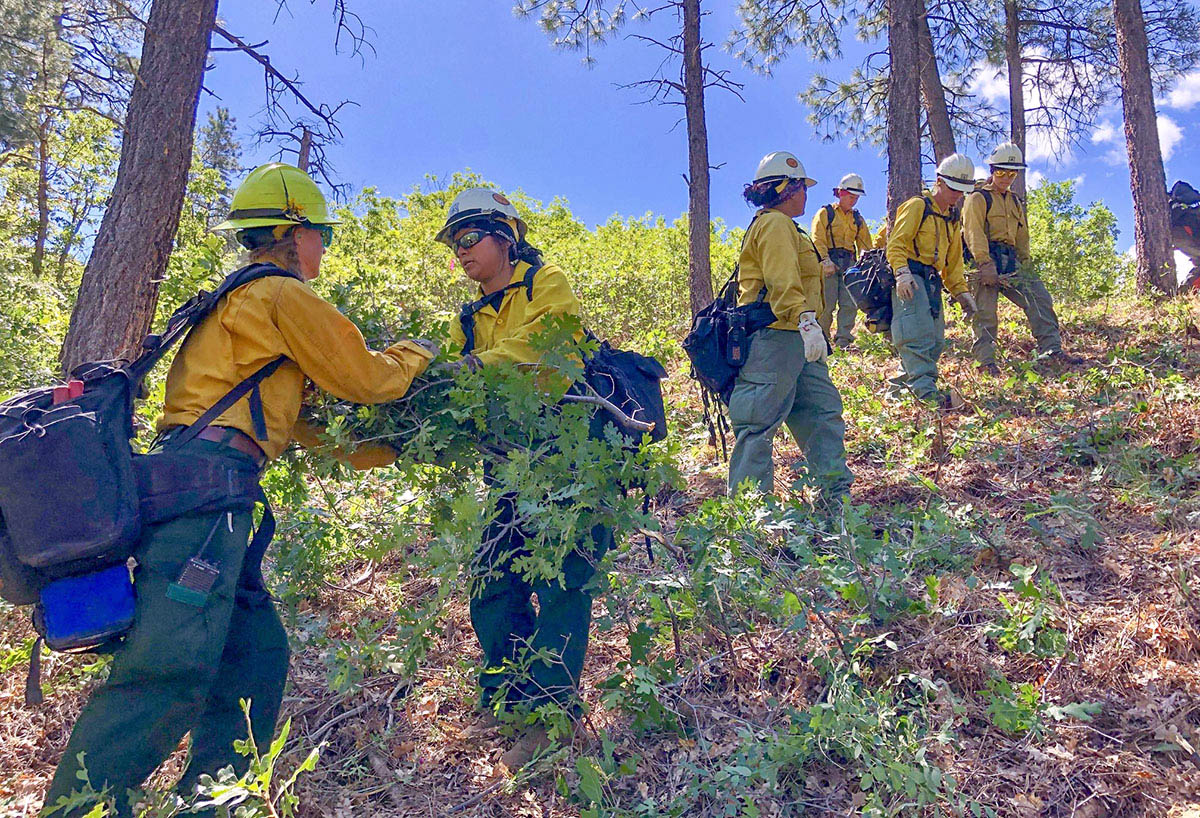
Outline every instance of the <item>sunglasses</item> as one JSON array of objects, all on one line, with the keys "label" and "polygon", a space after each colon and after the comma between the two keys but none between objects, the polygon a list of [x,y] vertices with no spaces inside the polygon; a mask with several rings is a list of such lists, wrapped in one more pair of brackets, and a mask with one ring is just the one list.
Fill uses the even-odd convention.
[{"label": "sunglasses", "polygon": [[1015,169],[997,169],[992,172],[993,176],[1001,178],[1015,178],[1018,174],[1019,171]]},{"label": "sunglasses", "polygon": [[480,229],[473,229],[452,240],[451,245],[453,250],[466,249],[470,249],[479,243],[486,237],[492,234],[488,231]]},{"label": "sunglasses", "polygon": [[331,245],[333,240],[334,232],[333,226],[321,224],[322,225],[309,225],[320,233],[323,247],[328,249]]}]

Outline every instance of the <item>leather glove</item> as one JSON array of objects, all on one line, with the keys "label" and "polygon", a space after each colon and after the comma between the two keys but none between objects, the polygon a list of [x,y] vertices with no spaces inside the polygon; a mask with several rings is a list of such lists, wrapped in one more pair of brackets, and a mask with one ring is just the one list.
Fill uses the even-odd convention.
[{"label": "leather glove", "polygon": [[465,367],[471,372],[474,372],[481,368],[482,363],[477,356],[470,354],[466,356],[446,364],[447,369],[452,373],[456,374]]},{"label": "leather glove", "polygon": [[825,276],[830,276],[836,273],[837,269],[835,263],[831,260],[827,258],[821,261],[821,266],[822,271]]},{"label": "leather glove", "polygon": [[432,353],[435,358],[440,354],[440,348],[437,342],[428,339],[419,338],[410,340],[414,343]]},{"label": "leather glove", "polygon": [[990,259],[979,264],[978,269],[980,283],[986,286],[995,286],[1000,283],[1000,279],[995,262]]},{"label": "leather glove", "polygon": [[809,362],[824,361],[828,354],[828,346],[824,334],[817,321],[815,311],[809,311],[801,314],[799,319],[798,326],[804,345],[805,359]]},{"label": "leather glove", "polygon": [[955,299],[962,308],[964,313],[964,317],[968,319],[972,318],[977,311],[977,305],[975,300],[970,292],[965,291],[955,296]]},{"label": "leather glove", "polygon": [[905,301],[912,300],[916,293],[917,284],[914,276],[907,267],[901,267],[896,272],[895,280],[896,291],[900,298]]}]

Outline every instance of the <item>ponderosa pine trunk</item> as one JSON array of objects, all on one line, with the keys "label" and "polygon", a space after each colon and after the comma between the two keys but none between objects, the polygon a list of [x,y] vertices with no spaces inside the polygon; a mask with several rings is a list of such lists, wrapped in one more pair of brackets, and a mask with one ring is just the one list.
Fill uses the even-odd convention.
[{"label": "ponderosa pine trunk", "polygon": [[683,0],[683,77],[689,161],[688,188],[689,192],[688,223],[688,273],[690,304],[693,316],[713,301],[710,247],[710,180],[708,143],[704,104],[705,83],[700,26],[701,17],[700,0]]},{"label": "ponderosa pine trunk", "polygon": [[923,12],[921,0],[888,0],[888,43],[890,62],[888,97],[887,136],[888,170],[887,204],[888,222],[890,226],[900,204],[921,192],[919,55],[917,42],[918,32],[917,22]]},{"label": "ponderosa pine trunk", "polygon": [[[1010,100],[1010,138],[1021,151],[1023,157],[1027,155],[1025,111],[1023,92],[1023,65],[1021,54],[1019,15],[1019,8],[1016,0],[1005,0],[1005,51],[1008,76]],[[1019,174],[1012,187],[1013,191],[1023,198],[1026,191],[1025,174]]]},{"label": "ponderosa pine trunk", "polygon": [[134,357],[153,320],[159,287],[176,235],[191,159],[196,112],[218,0],[154,0],[147,22],[140,63],[128,106],[117,179],[85,270],[61,356],[64,372],[86,360]]},{"label": "ponderosa pine trunk", "polygon": [[941,79],[925,8],[923,0],[919,5],[920,14],[917,19],[917,28],[920,68],[920,86],[932,143],[936,160],[939,161],[956,152],[956,145],[947,106],[944,87]]},{"label": "ponderosa pine trunk", "polygon": [[1136,282],[1138,291],[1144,294],[1154,290],[1169,293],[1178,291],[1170,235],[1168,200],[1157,123],[1144,17],[1139,0],[1114,0],[1113,4],[1122,92],[1125,134],[1129,159],[1134,215],[1136,258]]}]

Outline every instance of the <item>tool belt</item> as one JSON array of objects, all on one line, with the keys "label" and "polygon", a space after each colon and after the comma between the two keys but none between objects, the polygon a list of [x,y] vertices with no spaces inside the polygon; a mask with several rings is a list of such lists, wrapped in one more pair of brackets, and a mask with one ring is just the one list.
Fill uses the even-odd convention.
[{"label": "tool belt", "polygon": [[828,249],[827,258],[833,262],[837,269],[837,273],[843,273],[855,264],[856,260],[856,256],[853,250],[836,247]]},{"label": "tool belt", "polygon": [[942,312],[942,294],[943,284],[939,273],[933,267],[910,258],[908,262],[908,268],[925,287],[930,307],[931,316],[935,319],[939,318]]},{"label": "tool belt", "polygon": [[1018,265],[1017,250],[1015,246],[1006,242],[994,241],[989,241],[989,253],[997,268],[997,275],[1006,276],[1014,274],[1017,270]]}]

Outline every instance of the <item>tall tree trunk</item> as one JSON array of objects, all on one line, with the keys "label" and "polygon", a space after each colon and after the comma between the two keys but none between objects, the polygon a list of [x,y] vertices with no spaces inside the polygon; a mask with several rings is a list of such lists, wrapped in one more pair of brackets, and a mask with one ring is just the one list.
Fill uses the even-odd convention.
[{"label": "tall tree trunk", "polygon": [[918,72],[917,21],[924,12],[920,0],[888,0],[888,45],[890,59],[887,130],[888,176],[887,199],[888,224],[892,223],[898,206],[907,199],[919,194],[921,189],[920,124],[920,102]]},{"label": "tall tree trunk", "polygon": [[31,264],[33,278],[41,278],[44,268],[44,263],[49,230],[49,198],[48,194],[49,180],[49,133],[51,122],[49,112],[43,112],[39,122],[36,150],[36,169],[37,175],[36,196],[37,214],[38,220],[33,254]]},{"label": "tall tree trunk", "polygon": [[710,247],[710,181],[708,141],[704,107],[705,80],[702,60],[701,19],[700,0],[683,0],[683,74],[689,161],[688,276],[691,311],[694,315],[713,301]]},{"label": "tall tree trunk", "polygon": [[1129,157],[1135,224],[1135,241],[1137,261],[1136,282],[1139,293],[1146,293],[1154,289],[1169,293],[1176,292],[1177,286],[1170,235],[1168,200],[1156,116],[1145,26],[1140,0],[1114,0],[1113,5],[1121,80],[1125,135]]},{"label": "tall tree trunk", "polygon": [[925,8],[923,2],[918,4],[920,13],[916,20],[920,66],[920,86],[936,160],[939,161],[956,152],[956,146],[945,96],[945,90],[941,80]]},{"label": "tall tree trunk", "polygon": [[192,150],[196,111],[218,0],[155,0],[147,23],[140,64],[128,106],[117,180],[86,268],[61,355],[64,372],[86,360],[136,356],[142,337],[147,333],[154,314],[159,285],[173,245],[185,191]]},{"label": "tall tree trunk", "polygon": [[[1021,151],[1023,156],[1027,155],[1025,109],[1023,94],[1023,65],[1021,53],[1018,0],[1005,0],[1005,47],[1010,99],[1010,132],[1011,138]],[[1024,197],[1026,190],[1025,174],[1019,174],[1011,187],[1018,195]]]}]

